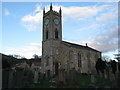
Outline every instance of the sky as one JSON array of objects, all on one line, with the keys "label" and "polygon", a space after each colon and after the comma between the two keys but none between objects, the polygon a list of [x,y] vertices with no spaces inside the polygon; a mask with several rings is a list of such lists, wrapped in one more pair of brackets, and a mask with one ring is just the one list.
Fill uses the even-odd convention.
[{"label": "sky", "polygon": [[[58,11],[60,11],[59,10],[61,6],[62,12],[62,30],[63,40],[66,41],[82,45],[88,44],[88,46],[98,50],[102,52],[102,55],[106,55],[110,57],[111,59],[115,59],[113,54],[117,53],[118,45],[118,3],[116,2],[52,2],[53,6],[53,10]],[[34,54],[36,54],[40,56],[42,55],[42,21],[43,9],[45,8],[46,13],[49,9],[49,7],[51,2],[2,2],[2,48],[0,48],[0,53],[3,53],[7,55],[11,54],[15,54],[23,56],[27,58],[31,58]]]}]

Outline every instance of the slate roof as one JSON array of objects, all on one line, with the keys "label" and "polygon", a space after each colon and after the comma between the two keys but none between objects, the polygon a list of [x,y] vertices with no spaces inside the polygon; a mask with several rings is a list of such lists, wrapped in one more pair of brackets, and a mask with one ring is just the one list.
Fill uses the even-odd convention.
[{"label": "slate roof", "polygon": [[84,46],[77,44],[72,43],[64,41],[62,41],[63,44],[68,46],[71,47],[80,48],[88,50],[96,51],[97,52],[101,52],[97,50],[89,47],[88,46]]}]

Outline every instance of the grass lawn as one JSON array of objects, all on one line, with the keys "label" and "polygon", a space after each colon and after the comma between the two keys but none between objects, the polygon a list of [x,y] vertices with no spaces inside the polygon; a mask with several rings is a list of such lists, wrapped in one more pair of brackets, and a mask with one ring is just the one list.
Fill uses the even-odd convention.
[{"label": "grass lawn", "polygon": [[100,76],[95,76],[96,80],[95,86],[103,87],[110,86],[110,80],[105,78],[101,78]]},{"label": "grass lawn", "polygon": [[[91,76],[89,75],[80,75],[76,77],[76,82],[75,80],[76,85],[80,88],[86,88],[90,86],[91,85],[95,87],[98,87],[103,88],[109,86],[110,86],[110,81],[107,79],[99,77],[101,76],[96,75],[94,76],[95,80],[95,81],[93,84],[91,81]],[[34,88],[50,88],[51,84],[52,85],[51,81],[50,83],[48,79],[45,79],[42,84],[34,86],[36,87]],[[64,86],[63,85],[63,87],[64,87]]]},{"label": "grass lawn", "polygon": [[42,84],[34,86],[36,87],[34,88],[49,88],[50,84],[51,86],[51,81],[50,83],[48,79],[45,79]]},{"label": "grass lawn", "polygon": [[94,76],[95,80],[95,81],[93,84],[91,81],[91,76],[89,75],[80,75],[78,76],[77,76],[76,80],[76,84],[81,88],[85,88],[90,86],[91,85],[95,87],[99,87],[103,88],[107,86],[110,86],[110,81],[108,79],[102,78],[101,77],[96,75]]}]

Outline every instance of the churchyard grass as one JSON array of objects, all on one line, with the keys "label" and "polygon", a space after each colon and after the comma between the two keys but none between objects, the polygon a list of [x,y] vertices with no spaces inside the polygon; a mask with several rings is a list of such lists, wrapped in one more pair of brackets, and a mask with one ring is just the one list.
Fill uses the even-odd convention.
[{"label": "churchyard grass", "polygon": [[94,87],[98,87],[102,88],[110,86],[110,80],[108,79],[103,78],[98,75],[96,75],[94,76],[95,80],[95,81],[93,84],[91,81],[91,76],[89,75],[81,75],[77,76],[76,80],[76,84],[80,87],[78,88],[86,88],[91,86]]},{"label": "churchyard grass", "polygon": [[[110,80],[108,79],[104,79],[106,78],[101,77],[98,75],[94,75],[95,81],[93,84],[91,81],[91,76],[89,75],[77,75],[75,82],[77,87],[80,88],[90,88],[88,87],[100,88],[109,87],[110,85]],[[51,88],[49,87],[53,84],[49,81],[51,80],[46,79],[42,81],[44,82],[43,83],[39,85],[36,85],[35,88]],[[63,88],[68,87],[66,86],[62,86],[64,87],[60,87]]]},{"label": "churchyard grass", "polygon": [[35,88],[49,88],[51,84],[52,83],[48,81],[50,80],[46,79],[45,80],[44,79],[42,83],[35,86]]}]

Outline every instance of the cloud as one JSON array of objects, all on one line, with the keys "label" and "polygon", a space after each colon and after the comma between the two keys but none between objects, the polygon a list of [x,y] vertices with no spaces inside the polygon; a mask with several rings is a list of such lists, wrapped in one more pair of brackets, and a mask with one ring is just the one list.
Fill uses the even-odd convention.
[{"label": "cloud", "polygon": [[[64,20],[66,18],[68,18],[68,21],[70,17],[71,18],[76,20],[80,20],[87,19],[88,18],[96,15],[103,10],[106,10],[104,9],[111,6],[109,5],[103,5],[99,6],[92,6],[84,7],[86,6],[82,7],[75,6],[67,7],[61,6],[62,11]],[[54,5],[53,4],[53,8],[55,11],[59,11],[60,6]],[[48,11],[48,6],[47,9]]]},{"label": "cloud", "polygon": [[[40,56],[42,55],[42,43],[30,43],[29,45],[24,47],[18,48],[8,47],[6,50],[6,54],[10,55],[8,54],[14,54],[22,56],[24,56],[24,57],[29,59],[32,58],[33,55],[36,54]],[[3,51],[3,53],[4,53],[4,52]]]},{"label": "cloud", "polygon": [[[77,41],[79,40],[75,41],[71,41],[73,42],[81,45],[85,45],[85,43],[88,43],[88,47],[89,46],[98,50],[104,53],[112,52],[118,49],[118,30],[117,21],[118,17],[117,17],[118,15],[116,9],[115,11],[116,7],[112,7],[115,5],[109,5],[107,6],[108,5],[104,6],[105,7],[107,8],[103,9],[103,6],[99,6],[98,5],[99,9],[97,8],[98,9],[95,17],[97,18],[95,20],[91,19],[93,20],[92,24],[86,25],[86,27],[80,28],[79,31],[81,30],[94,30],[93,33],[94,31],[94,35],[90,35],[87,37],[86,38],[88,39],[81,42]],[[89,31],[91,32],[93,31]],[[93,23],[94,22],[96,23]]]},{"label": "cloud", "polygon": [[114,27],[112,28],[105,31],[107,32],[99,33],[98,35],[90,37],[85,41],[81,42],[73,41],[72,42],[83,45],[85,45],[85,43],[88,43],[88,47],[89,46],[98,50],[104,53],[105,53],[117,50],[118,48],[118,27]]},{"label": "cloud", "polygon": [[79,31],[90,30],[100,27],[100,24],[92,24],[88,25],[87,27],[84,27],[77,30]]},{"label": "cloud", "polygon": [[90,17],[96,15],[99,10],[97,8],[91,7],[62,7],[63,11],[63,14],[65,18],[70,18],[74,19],[79,20],[85,19]]},{"label": "cloud", "polygon": [[115,13],[105,13],[103,14],[99,17],[96,18],[97,21],[108,22],[112,21],[113,19],[117,18],[117,15],[119,14]]},{"label": "cloud", "polygon": [[10,13],[8,9],[5,9],[5,13],[4,11],[5,15],[6,16],[10,15]]},{"label": "cloud", "polygon": [[[85,7],[78,7],[74,6],[70,7],[66,7],[57,5],[53,5],[53,10],[58,11],[59,11],[60,7],[62,8],[63,20],[65,21],[70,19],[79,20],[87,19],[88,18],[94,16],[104,9],[105,8],[110,6],[108,5],[97,6]],[[28,31],[32,31],[37,29],[40,25],[42,22],[42,18],[43,14],[42,5],[37,4],[36,7],[36,8],[33,12],[26,15],[21,18],[21,20],[24,26]],[[50,8],[49,5],[46,5],[45,9],[46,13]]]},{"label": "cloud", "polygon": [[43,14],[41,9],[41,5],[38,4],[37,3],[36,8],[33,12],[29,14],[24,16],[24,17],[21,18],[22,23],[27,30],[30,31],[36,30],[38,27],[39,26],[40,26],[41,21],[42,23],[42,18]]}]

